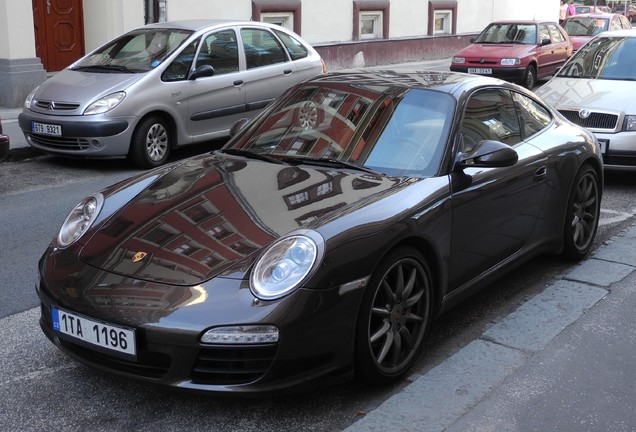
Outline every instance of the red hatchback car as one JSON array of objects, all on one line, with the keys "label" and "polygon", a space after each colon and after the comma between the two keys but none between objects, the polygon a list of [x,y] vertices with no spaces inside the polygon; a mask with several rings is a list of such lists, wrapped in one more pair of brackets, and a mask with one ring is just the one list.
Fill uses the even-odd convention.
[{"label": "red hatchback car", "polygon": [[630,21],[623,15],[611,13],[594,13],[592,14],[582,14],[569,17],[563,22],[562,26],[570,38],[573,44],[574,53],[595,36],[600,33],[606,31],[622,30],[632,28]]},{"label": "red hatchback car", "polygon": [[555,22],[545,21],[498,21],[488,25],[472,43],[454,56],[450,67],[451,71],[461,72],[491,76],[518,83],[530,89],[535,86],[537,80],[551,76],[562,66],[572,53],[572,43],[564,29]]}]

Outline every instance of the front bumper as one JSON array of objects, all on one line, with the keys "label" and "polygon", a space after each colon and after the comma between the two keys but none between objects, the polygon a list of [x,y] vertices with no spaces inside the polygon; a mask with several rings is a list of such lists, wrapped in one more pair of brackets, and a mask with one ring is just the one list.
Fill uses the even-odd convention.
[{"label": "front bumper", "polygon": [[[81,294],[67,283],[59,284],[41,279],[37,290],[41,301],[40,326],[48,338],[63,352],[82,363],[113,374],[190,391],[255,395],[276,394],[333,384],[351,379],[353,375],[353,343],[358,309],[362,292],[339,293],[339,289],[318,290],[300,289],[280,300],[267,302],[255,301],[242,281],[218,278],[206,283],[204,288],[208,295],[207,300],[189,305],[167,304],[159,308],[149,299],[131,300],[132,282],[138,292],[140,281],[124,280],[120,287],[103,290],[91,300],[90,290],[84,290]],[[79,343],[52,329],[51,306],[61,307],[102,321],[135,328],[137,344],[137,359],[131,360],[102,353]],[[199,337],[209,328],[223,325],[258,324],[276,325],[281,333],[278,343],[243,345],[202,344]],[[144,289],[151,297],[164,290],[173,291],[162,299],[192,299],[182,293],[192,288],[164,286],[147,283]],[[139,306],[126,308],[113,306],[123,302]],[[119,295],[128,296],[118,301]]]},{"label": "front bumper", "polygon": [[[98,116],[53,116],[36,113],[31,111],[23,110],[18,119],[20,127],[25,135],[26,140],[29,145],[46,153],[78,157],[114,158],[127,156],[137,118],[132,117],[128,118],[105,119]],[[50,135],[33,132],[32,126],[33,122],[60,126],[62,130],[62,136]]]},{"label": "front bumper", "polygon": [[468,73],[468,69],[492,69],[492,74],[486,74],[478,73],[478,75],[488,76],[497,78],[511,82],[520,83],[524,80],[526,71],[525,67],[505,68],[501,67],[479,66],[478,65],[472,66],[468,66],[450,65],[450,71]]},{"label": "front bumper", "polygon": [[636,167],[636,132],[628,132],[608,133],[594,132],[594,134],[601,144],[604,150],[602,155],[605,167]]}]

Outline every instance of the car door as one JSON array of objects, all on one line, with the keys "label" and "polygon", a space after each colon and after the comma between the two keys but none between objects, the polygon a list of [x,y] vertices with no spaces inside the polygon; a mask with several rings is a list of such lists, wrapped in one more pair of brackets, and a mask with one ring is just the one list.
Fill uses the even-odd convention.
[{"label": "car door", "polygon": [[452,203],[453,203],[449,286],[450,290],[458,288],[513,256],[530,243],[537,220],[540,216],[546,191],[546,156],[541,150],[522,140],[524,130],[516,111],[511,92],[503,89],[493,88],[480,90],[471,95],[466,103],[457,139],[461,144],[457,151],[467,154],[484,140],[495,140],[509,145],[517,152],[519,159],[515,166],[495,168],[466,167],[451,174]]},{"label": "car door", "polygon": [[547,24],[546,26],[550,35],[551,44],[546,46],[550,51],[550,64],[546,71],[546,75],[554,75],[556,72],[572,54],[572,44],[568,40],[567,36],[559,28],[556,24]]},{"label": "car door", "polygon": [[259,111],[279,96],[290,87],[298,82],[301,77],[296,75],[296,66],[289,58],[277,38],[268,29],[251,27],[243,27],[240,31],[241,41],[245,58],[245,71],[243,75],[244,86],[246,94],[247,111]]},{"label": "car door", "polygon": [[188,119],[188,134],[196,139],[197,135],[218,132],[226,133],[235,121],[245,116],[245,107],[246,99],[243,73],[239,68],[240,46],[237,35],[234,29],[224,29],[209,33],[203,36],[196,53],[193,70],[207,64],[213,67],[215,73],[211,76],[204,76],[189,80]]}]

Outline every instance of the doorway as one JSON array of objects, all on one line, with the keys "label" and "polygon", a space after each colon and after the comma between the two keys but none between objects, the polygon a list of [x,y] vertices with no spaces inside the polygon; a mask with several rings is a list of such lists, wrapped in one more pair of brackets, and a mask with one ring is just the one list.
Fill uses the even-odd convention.
[{"label": "doorway", "polygon": [[83,21],[82,0],[32,0],[34,19],[36,54],[40,59],[46,71],[60,71],[84,55],[84,36]]}]

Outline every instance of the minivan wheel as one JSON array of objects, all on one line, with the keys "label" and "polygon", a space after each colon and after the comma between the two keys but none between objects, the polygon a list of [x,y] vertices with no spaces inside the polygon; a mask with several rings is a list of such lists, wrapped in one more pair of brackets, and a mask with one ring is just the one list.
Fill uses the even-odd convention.
[{"label": "minivan wheel", "polygon": [[131,145],[130,156],[134,164],[142,168],[151,168],[159,166],[165,163],[169,156],[171,144],[169,128],[165,120],[159,116],[150,116],[139,123],[133,135]]}]

